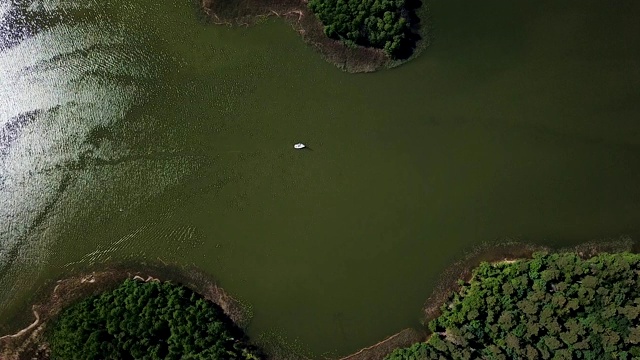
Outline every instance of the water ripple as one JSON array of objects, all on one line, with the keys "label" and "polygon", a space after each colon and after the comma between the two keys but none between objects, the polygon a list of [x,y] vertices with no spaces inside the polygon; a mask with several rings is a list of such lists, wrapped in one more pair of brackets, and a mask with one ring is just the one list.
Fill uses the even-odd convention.
[{"label": "water ripple", "polygon": [[[138,45],[145,40],[129,35],[125,26],[115,21],[93,1],[57,1],[53,0],[11,1],[0,0],[0,310],[18,281],[27,281],[20,274],[28,263],[31,268],[44,262],[56,237],[51,218],[74,210],[82,205],[83,195],[110,182],[109,172],[93,171],[101,159],[118,163],[138,161],[124,145],[111,142],[91,143],[97,129],[105,129],[124,123],[131,108],[143,102],[146,95],[140,83],[154,78],[154,55]],[[158,181],[157,189],[176,180],[174,175]],[[87,12],[93,13],[92,19],[87,20]],[[170,167],[181,167],[172,160]],[[76,195],[68,195],[72,188]]]}]

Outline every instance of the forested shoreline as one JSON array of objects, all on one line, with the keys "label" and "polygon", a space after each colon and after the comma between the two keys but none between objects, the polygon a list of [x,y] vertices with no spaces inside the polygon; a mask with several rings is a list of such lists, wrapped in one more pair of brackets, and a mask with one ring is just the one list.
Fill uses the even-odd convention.
[{"label": "forested shoreline", "polygon": [[[555,253],[537,252],[530,258],[506,261],[481,263],[463,280],[458,280],[459,292],[448,286],[450,297],[441,303],[441,314],[427,324],[432,333],[426,341],[413,344],[402,339],[392,346],[385,341],[352,355],[350,359],[363,359],[372,356],[389,360],[452,359],[630,359],[640,358],[640,255],[629,253],[602,253],[586,259],[580,256],[581,252]],[[45,311],[43,321],[16,340],[16,348],[21,348],[22,341],[36,341],[35,346],[44,345],[47,350],[36,352],[51,359],[98,358],[108,359],[130,358],[204,358],[255,359],[265,357],[260,349],[251,344],[241,329],[215,304],[188,288],[152,278],[128,277],[111,286],[103,278],[99,281],[93,276],[72,279],[62,294],[64,299],[77,291],[76,285],[107,289],[99,292],[91,292],[62,307],[62,311],[53,317]],[[59,299],[55,287],[52,299]],[[391,351],[395,346],[409,346],[404,348]],[[41,338],[38,334],[40,328],[45,330]],[[78,353],[85,357],[70,356]]]},{"label": "forested shoreline", "polygon": [[126,279],[118,288],[85,299],[65,309],[53,322],[46,336],[50,349],[51,359],[243,359],[261,359],[262,355],[258,348],[250,344],[243,331],[233,323],[218,305],[205,299],[200,295],[183,286],[165,282]]},{"label": "forested shoreline", "polygon": [[330,38],[340,40],[348,46],[362,46],[383,49],[388,56],[393,59],[399,59],[408,58],[412,53],[419,36],[415,30],[419,25],[420,20],[414,11],[421,6],[421,2],[402,0],[364,0],[356,1],[334,0],[310,0],[308,5],[312,12],[317,16],[324,26],[324,34]]},{"label": "forested shoreline", "polygon": [[585,260],[574,253],[535,253],[532,259],[522,259],[511,262],[483,263],[474,270],[469,281],[460,281],[460,291],[453,293],[448,301],[442,305],[440,316],[428,323],[432,333],[428,341],[395,351],[386,357],[387,360],[452,359],[628,359],[640,357],[640,255],[629,253],[603,253]]}]

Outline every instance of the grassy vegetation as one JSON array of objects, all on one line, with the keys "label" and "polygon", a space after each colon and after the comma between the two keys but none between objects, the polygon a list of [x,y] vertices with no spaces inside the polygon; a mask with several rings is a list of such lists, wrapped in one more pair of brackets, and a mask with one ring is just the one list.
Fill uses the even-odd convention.
[{"label": "grassy vegetation", "polygon": [[461,282],[461,291],[452,295],[450,301],[442,307],[442,315],[428,324],[433,334],[427,342],[415,344],[408,348],[397,350],[388,356],[387,360],[431,359],[640,359],[640,255],[627,253],[615,254],[601,254],[586,261],[571,253],[549,255],[538,253],[532,259],[496,264],[483,263],[475,270],[469,283]]},{"label": "grassy vegetation", "polygon": [[417,40],[417,36],[411,29],[417,25],[419,20],[415,14],[415,5],[410,4],[407,0],[309,0],[308,6],[324,25],[324,32],[328,37],[341,40],[348,45],[358,45],[383,49],[391,58],[405,58],[409,56]]},{"label": "grassy vegetation", "polygon": [[51,359],[254,359],[261,358],[259,351],[248,343],[246,336],[223,312],[221,308],[185,287],[168,283],[127,280],[117,288],[89,298],[66,309],[58,318],[47,336],[51,349]]}]

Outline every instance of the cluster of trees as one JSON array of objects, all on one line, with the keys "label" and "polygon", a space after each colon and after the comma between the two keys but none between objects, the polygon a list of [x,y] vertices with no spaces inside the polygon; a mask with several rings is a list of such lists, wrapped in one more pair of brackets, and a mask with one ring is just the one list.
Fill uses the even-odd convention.
[{"label": "cluster of trees", "polygon": [[323,24],[325,34],[331,38],[338,39],[349,45],[358,45],[383,49],[390,56],[396,58],[402,53],[402,48],[412,44],[413,38],[410,19],[417,19],[414,12],[407,4],[407,0],[309,0],[308,4],[311,10],[320,20]]},{"label": "cluster of trees", "polygon": [[127,280],[116,289],[89,298],[68,308],[59,316],[48,336],[52,359],[219,359],[261,359],[259,350],[249,344],[245,335],[223,312],[221,308],[185,287],[168,283]]},{"label": "cluster of trees", "polygon": [[496,264],[483,263],[475,270],[469,283],[461,282],[461,291],[452,295],[451,301],[443,306],[442,315],[428,324],[433,334],[427,342],[415,344],[409,348],[397,350],[388,356],[387,360],[435,359],[640,359],[640,255],[627,253],[615,254],[601,254],[585,261],[574,254],[538,254],[528,260]]}]

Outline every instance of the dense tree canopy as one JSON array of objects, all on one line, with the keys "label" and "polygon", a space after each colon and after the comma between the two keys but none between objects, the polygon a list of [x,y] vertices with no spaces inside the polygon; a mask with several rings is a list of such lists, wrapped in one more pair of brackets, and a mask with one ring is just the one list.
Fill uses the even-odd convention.
[{"label": "dense tree canopy", "polygon": [[443,314],[429,324],[433,334],[426,343],[415,344],[409,348],[397,350],[386,358],[390,360],[437,359],[640,359],[640,255],[623,253],[619,254],[602,254],[585,261],[574,254],[535,254],[533,259],[492,265],[484,262],[476,269],[470,282],[462,284],[461,292],[453,294],[450,302],[442,307]]},{"label": "dense tree canopy", "polygon": [[243,332],[233,324],[217,305],[203,298],[185,287],[167,283],[126,280],[122,285],[115,289],[87,299],[68,308],[58,317],[49,336],[52,359],[218,359],[259,359],[257,350],[247,343]]},{"label": "dense tree canopy", "polygon": [[348,45],[353,44],[384,49],[386,53],[393,57],[397,55],[401,48],[410,41],[411,34],[410,13],[405,0],[309,0],[309,6],[324,25],[325,34],[331,38],[343,40]]}]

